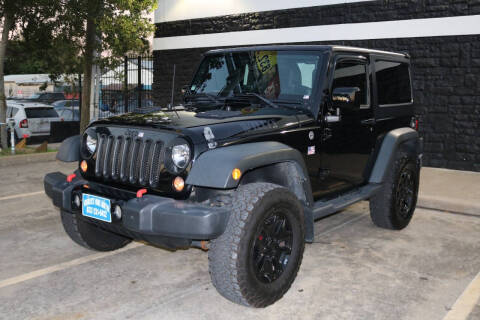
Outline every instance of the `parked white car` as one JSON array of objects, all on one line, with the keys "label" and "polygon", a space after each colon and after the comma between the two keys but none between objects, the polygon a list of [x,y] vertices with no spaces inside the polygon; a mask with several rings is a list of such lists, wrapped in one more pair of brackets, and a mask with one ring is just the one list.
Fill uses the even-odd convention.
[{"label": "parked white car", "polygon": [[25,137],[39,137],[43,136],[47,137],[50,136],[50,122],[62,121],[59,116],[54,107],[45,104],[33,103],[12,102],[8,101],[7,106],[7,119],[13,119],[15,122],[15,137],[17,141]]}]

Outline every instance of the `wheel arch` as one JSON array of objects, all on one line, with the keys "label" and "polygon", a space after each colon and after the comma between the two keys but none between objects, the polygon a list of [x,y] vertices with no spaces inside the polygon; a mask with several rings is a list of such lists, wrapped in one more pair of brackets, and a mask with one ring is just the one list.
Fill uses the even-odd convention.
[{"label": "wheel arch", "polygon": [[63,162],[72,162],[79,161],[80,159],[80,135],[76,135],[68,138],[63,141],[59,149],[57,154],[56,159]]},{"label": "wheel arch", "polygon": [[[199,157],[194,163],[186,181],[187,184],[195,186],[222,189],[235,189],[241,184],[252,182],[269,182],[278,184],[288,188],[293,187],[291,190],[301,200],[310,205],[312,201],[312,193],[308,174],[305,163],[301,154],[296,150],[284,144],[277,142],[257,142],[230,146],[207,151],[199,156]],[[241,179],[237,180],[233,179],[232,172],[236,168],[240,169],[242,174]],[[294,174],[295,181],[288,181],[289,174]],[[275,180],[266,181],[269,177]]]},{"label": "wheel arch", "polygon": [[[205,152],[196,160],[185,183],[198,187],[221,189],[234,189],[241,185],[258,182],[264,182],[273,183],[285,187],[295,195],[303,205],[305,218],[306,241],[313,241],[313,217],[311,208],[313,204],[313,195],[306,165],[300,152],[284,144],[277,142],[256,142],[219,148]],[[232,171],[236,168],[240,169],[242,173],[241,179],[237,181],[232,178]]]},{"label": "wheel arch", "polygon": [[384,137],[370,175],[369,180],[370,183],[380,183],[384,182],[386,174],[395,158],[396,153],[401,150],[413,156],[417,157],[421,155],[423,151],[423,142],[421,138],[419,138],[418,132],[408,127],[400,128],[389,131]]}]

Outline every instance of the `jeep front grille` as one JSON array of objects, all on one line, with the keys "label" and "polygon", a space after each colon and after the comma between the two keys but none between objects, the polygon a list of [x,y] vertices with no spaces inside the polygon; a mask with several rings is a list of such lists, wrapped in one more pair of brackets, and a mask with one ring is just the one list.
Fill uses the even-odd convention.
[{"label": "jeep front grille", "polygon": [[95,170],[95,175],[100,178],[127,184],[155,187],[158,186],[162,161],[161,157],[161,153],[163,142],[146,139],[107,135],[104,134],[99,136]]}]

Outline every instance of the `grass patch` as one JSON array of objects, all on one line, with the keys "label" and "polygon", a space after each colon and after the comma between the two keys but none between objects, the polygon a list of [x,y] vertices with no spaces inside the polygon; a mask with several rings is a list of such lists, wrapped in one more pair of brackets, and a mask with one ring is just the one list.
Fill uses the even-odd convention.
[{"label": "grass patch", "polygon": [[[17,149],[15,151],[15,155],[12,155],[10,149],[2,149],[2,151],[0,151],[0,157],[5,156],[11,156],[20,155],[31,154],[44,153],[46,152],[38,152],[32,147],[27,147],[23,148]],[[48,148],[46,153],[50,152],[56,152],[59,150]]]}]

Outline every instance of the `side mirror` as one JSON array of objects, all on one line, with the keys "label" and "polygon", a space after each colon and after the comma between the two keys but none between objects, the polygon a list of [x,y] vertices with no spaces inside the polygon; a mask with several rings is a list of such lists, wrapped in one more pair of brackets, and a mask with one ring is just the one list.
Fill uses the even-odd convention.
[{"label": "side mirror", "polygon": [[357,96],[361,89],[357,87],[338,87],[333,89],[332,98],[332,102],[334,107],[338,107],[342,109],[346,109],[353,110],[360,108],[360,103]]}]

